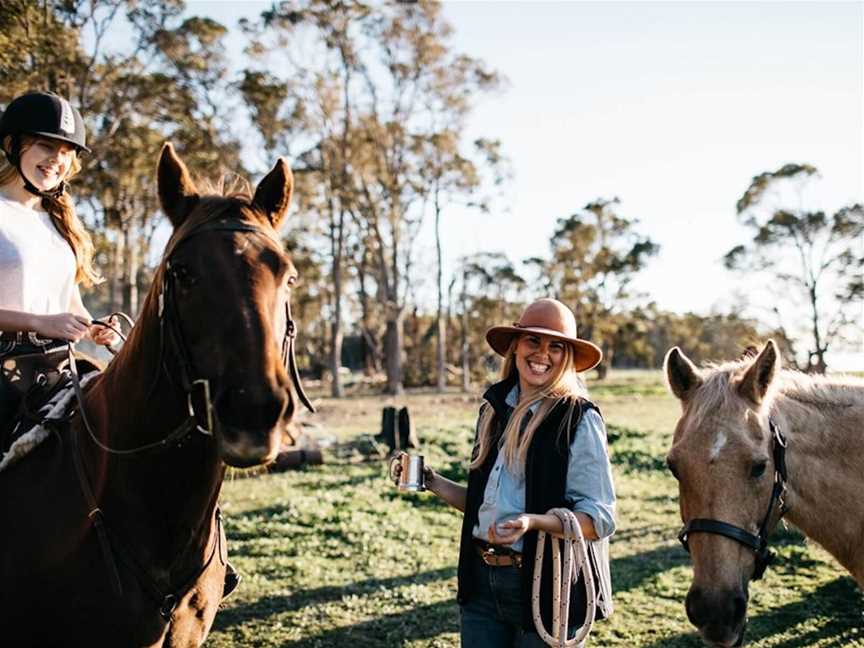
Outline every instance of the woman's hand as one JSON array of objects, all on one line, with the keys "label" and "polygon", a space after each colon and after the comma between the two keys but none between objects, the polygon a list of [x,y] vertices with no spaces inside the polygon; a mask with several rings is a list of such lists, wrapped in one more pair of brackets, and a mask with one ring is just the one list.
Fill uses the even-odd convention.
[{"label": "woman's hand", "polygon": [[116,344],[121,338],[115,330],[119,325],[119,320],[116,316],[112,316],[107,323],[114,329],[98,324],[91,324],[87,332],[87,336],[94,344],[109,346]]},{"label": "woman's hand", "polygon": [[33,329],[41,338],[68,340],[74,342],[80,341],[88,332],[90,320],[80,315],[67,312],[48,315],[36,315],[34,321],[35,325]]},{"label": "woman's hand", "polygon": [[[390,476],[395,486],[399,485],[400,478],[402,471],[402,456],[408,456],[408,454],[402,451],[400,451],[391,458],[390,465]],[[436,473],[429,467],[424,465],[423,471],[424,477],[424,483],[427,490],[432,490],[431,484],[435,479]]]},{"label": "woman's hand", "polygon": [[489,526],[488,533],[489,540],[492,544],[505,545],[511,545],[524,536],[526,532],[532,529],[532,516],[529,514],[522,514],[512,518]]}]

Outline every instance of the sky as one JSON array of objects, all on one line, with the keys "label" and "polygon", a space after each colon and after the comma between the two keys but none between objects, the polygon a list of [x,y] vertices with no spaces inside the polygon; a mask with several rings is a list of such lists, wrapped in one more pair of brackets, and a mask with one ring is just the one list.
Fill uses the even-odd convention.
[{"label": "sky", "polygon": [[[639,229],[662,247],[634,284],[665,310],[704,313],[739,308],[744,294],[752,305],[744,313],[758,316],[764,282],[725,271],[720,260],[731,247],[747,241],[747,233],[736,223],[735,204],[754,176],[792,162],[806,162],[820,169],[821,179],[808,194],[814,206],[831,210],[864,198],[864,2],[565,2],[445,1],[444,12],[454,28],[452,47],[481,60],[507,78],[506,89],[478,101],[469,125],[467,141],[479,136],[501,139],[515,175],[503,192],[503,207],[486,216],[454,207],[444,216],[444,251],[449,268],[461,254],[502,250],[514,261],[547,254],[557,219],[571,215],[593,199],[619,197],[621,215],[639,220]],[[189,2],[189,13],[207,14],[231,27],[241,15],[254,17],[267,2]],[[847,368],[864,369],[864,347],[860,344],[842,359]],[[429,233],[417,252],[419,263],[435,262]]]}]

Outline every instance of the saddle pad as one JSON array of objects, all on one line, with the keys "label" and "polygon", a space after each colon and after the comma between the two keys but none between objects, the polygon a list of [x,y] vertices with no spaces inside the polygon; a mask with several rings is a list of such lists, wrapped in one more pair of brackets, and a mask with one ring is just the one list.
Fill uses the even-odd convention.
[{"label": "saddle pad", "polygon": [[[0,461],[0,472],[21,459],[29,453],[50,435],[50,430],[41,424],[35,426],[13,442],[9,449],[2,457]],[[75,399],[75,392],[72,382],[68,381],[66,385],[57,391],[55,395],[39,409],[40,418],[44,420],[57,419],[63,417]],[[80,381],[82,389],[94,378],[99,375],[99,371],[93,371],[84,375]]]}]

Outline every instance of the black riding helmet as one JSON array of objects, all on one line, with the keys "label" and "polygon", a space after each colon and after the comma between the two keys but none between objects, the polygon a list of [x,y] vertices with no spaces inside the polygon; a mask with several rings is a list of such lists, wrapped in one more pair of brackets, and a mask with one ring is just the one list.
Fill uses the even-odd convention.
[{"label": "black riding helmet", "polygon": [[78,110],[71,105],[69,101],[53,93],[47,92],[33,92],[18,97],[11,101],[0,118],[0,143],[8,136],[12,137],[11,150],[3,149],[8,160],[19,172],[24,180],[25,188],[30,192],[41,197],[58,198],[66,189],[66,183],[62,182],[52,190],[41,192],[24,175],[20,168],[21,135],[28,134],[67,142],[75,146],[78,151],[91,151],[86,145],[86,134],[83,120]]}]

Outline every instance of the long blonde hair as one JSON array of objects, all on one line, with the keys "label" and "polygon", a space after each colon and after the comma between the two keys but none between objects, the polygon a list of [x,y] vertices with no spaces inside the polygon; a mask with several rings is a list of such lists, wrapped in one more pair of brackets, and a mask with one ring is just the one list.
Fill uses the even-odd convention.
[{"label": "long blonde hair", "polygon": [[[94,246],[91,237],[78,217],[71,198],[67,191],[58,198],[42,198],[41,204],[49,215],[52,223],[59,233],[70,245],[76,260],[76,270],[75,281],[88,286],[99,283],[103,280],[93,264]],[[9,163],[5,156],[0,155],[0,187],[16,180],[21,177],[18,169]],[[21,134],[20,155],[39,138],[31,135]],[[81,165],[77,153],[73,157],[71,167],[64,180],[70,179],[80,171]],[[7,136],[3,142],[3,147],[8,151],[12,145],[12,136]]]},{"label": "long blonde hair", "polygon": [[[574,367],[575,351],[571,344],[565,344],[562,361],[547,382],[539,388],[521,395],[518,403],[511,415],[502,435],[503,445],[501,449],[508,469],[518,475],[523,474],[527,453],[537,429],[556,405],[563,401],[568,402],[568,411],[562,422],[559,434],[571,431],[574,414],[581,398],[587,398],[587,388]],[[468,470],[478,469],[486,461],[495,438],[495,410],[488,405],[483,408],[478,425],[478,438],[473,459]],[[515,336],[506,354],[501,373],[502,381],[517,375],[515,363],[515,352],[520,336]],[[523,431],[523,423],[532,405],[539,400],[540,404]]]}]

